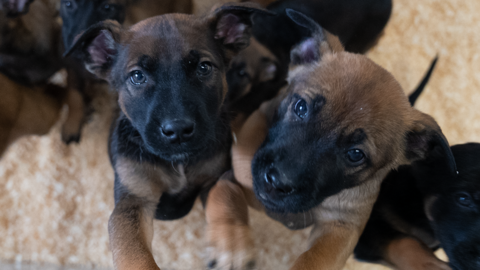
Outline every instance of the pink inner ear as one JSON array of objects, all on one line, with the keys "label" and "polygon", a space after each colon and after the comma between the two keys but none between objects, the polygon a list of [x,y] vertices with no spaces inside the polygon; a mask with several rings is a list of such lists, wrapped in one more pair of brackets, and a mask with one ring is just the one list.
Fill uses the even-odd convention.
[{"label": "pink inner ear", "polygon": [[113,39],[109,31],[105,30],[102,30],[99,35],[95,38],[87,49],[88,53],[90,54],[91,60],[95,66],[96,65],[101,66],[109,61],[110,57],[115,54],[115,50],[114,43]]},{"label": "pink inner ear", "polygon": [[317,41],[312,38],[310,38],[301,43],[299,47],[300,56],[303,60],[303,61],[308,63],[317,60],[318,56],[318,52]]},{"label": "pink inner ear", "polygon": [[217,31],[215,37],[217,39],[224,38],[224,44],[230,44],[235,43],[235,41],[243,37],[245,31],[247,27],[245,24],[240,22],[240,18],[233,14],[227,14],[221,17],[217,24]]}]

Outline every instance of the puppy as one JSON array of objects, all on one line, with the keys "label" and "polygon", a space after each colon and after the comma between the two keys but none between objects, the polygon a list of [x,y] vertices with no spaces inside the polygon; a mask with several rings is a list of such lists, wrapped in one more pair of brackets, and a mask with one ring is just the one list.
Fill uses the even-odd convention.
[{"label": "puppy", "polygon": [[[480,143],[469,143],[451,147],[459,172],[456,178],[451,177],[445,165],[446,157],[440,154],[422,162],[416,162],[410,166],[401,166],[398,171],[392,171],[383,182],[378,200],[375,204],[370,218],[355,250],[356,259],[379,263],[383,263],[397,269],[454,269],[459,270],[476,269],[480,268],[480,216],[478,212],[480,205]],[[443,247],[449,258],[450,266],[436,258],[433,251],[439,247]]]},{"label": "puppy", "polygon": [[[31,4],[30,10],[31,12],[22,16],[8,17],[10,10],[0,10],[0,72],[4,74],[16,82],[25,85],[33,85],[46,82],[53,74],[62,68],[60,29],[60,24],[56,17],[58,0],[37,0]],[[8,3],[16,7],[21,7],[17,10],[29,11],[27,7],[30,2],[23,0],[9,0]]]},{"label": "puppy", "polygon": [[[124,31],[117,22],[107,21],[91,27],[80,36],[69,52],[77,52],[83,57],[87,70],[108,81],[118,94],[118,100],[121,111],[111,134],[110,145],[110,154],[115,173],[115,208],[109,220],[109,234],[115,269],[159,269],[151,253],[151,242],[153,235],[153,219],[169,220],[184,217],[190,210],[198,194],[206,195],[208,190],[230,166],[229,154],[231,139],[228,115],[223,104],[228,89],[225,74],[230,60],[239,51],[248,46],[252,22],[250,17],[254,13],[264,12],[248,4],[240,5],[225,5],[203,16],[172,14],[154,17],[140,22]],[[229,264],[238,269],[245,268],[250,257],[237,255],[229,257]],[[215,238],[208,241],[218,250],[233,254],[232,247],[222,245],[222,241]],[[209,224],[225,217],[214,212],[206,217]],[[241,238],[237,244],[246,250],[245,254],[251,250],[251,243]]]},{"label": "puppy", "polygon": [[[455,163],[447,141],[433,118],[412,108],[403,91],[392,75],[362,55],[345,52],[338,38],[323,30],[316,22],[297,11],[287,10],[288,16],[296,23],[311,31],[312,36],[294,47],[291,53],[291,63],[288,86],[285,95],[263,105],[249,117],[240,132],[236,134],[237,142],[232,147],[232,159],[235,176],[241,187],[230,188],[220,180],[211,193],[230,194],[225,200],[210,202],[243,214],[247,206],[230,202],[248,201],[253,207],[264,208],[289,227],[300,228],[313,224],[309,249],[298,258],[291,269],[341,269],[352,252],[363,230],[379,192],[382,181],[391,170],[414,161],[428,158],[433,151],[440,151],[446,158],[447,172],[454,177],[456,173]],[[237,218],[239,224],[243,220],[242,216]]]},{"label": "puppy", "polygon": [[227,98],[232,104],[232,110],[247,116],[259,107],[262,102],[274,97],[281,87],[285,86],[290,58],[290,51],[292,47],[310,34],[307,30],[293,23],[284,12],[286,8],[294,9],[302,12],[309,16],[321,25],[328,31],[338,36],[348,52],[364,52],[374,45],[390,17],[392,6],[391,0],[374,0],[360,1],[342,0],[338,1],[324,0],[320,1],[306,0],[280,0],[268,5],[267,9],[279,15],[274,17],[257,15],[255,19],[255,25],[253,29],[254,37],[249,48],[234,59],[227,75],[227,80],[229,84],[229,94]]},{"label": "puppy", "polygon": [[65,90],[63,88],[49,84],[41,86],[29,87],[19,84],[11,80],[4,75],[0,73],[0,80],[2,87],[2,97],[0,100],[0,159],[9,145],[19,138],[26,135],[45,135],[59,118]]}]

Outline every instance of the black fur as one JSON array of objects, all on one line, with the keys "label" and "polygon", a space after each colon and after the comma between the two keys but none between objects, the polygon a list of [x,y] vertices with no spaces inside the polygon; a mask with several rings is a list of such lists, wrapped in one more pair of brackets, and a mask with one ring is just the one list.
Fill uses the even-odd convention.
[{"label": "black fur", "polygon": [[[309,112],[307,116],[300,121],[285,120],[287,110],[292,110],[299,97],[293,94],[282,102],[271,128],[265,141],[256,153],[252,163],[252,170],[255,194],[266,208],[275,212],[285,212],[298,213],[306,211],[318,205],[325,199],[343,190],[359,184],[357,177],[346,173],[345,170],[353,166],[345,158],[345,149],[349,149],[364,142],[366,136],[361,129],[349,134],[342,132],[338,134],[328,134],[330,123],[329,119],[322,119],[321,114],[322,107],[326,102],[323,96],[318,96],[307,104]],[[370,165],[367,157],[364,163],[357,167],[356,171],[360,172],[367,169]],[[268,183],[267,177],[275,178],[273,185]]]},{"label": "black fur", "polygon": [[62,18],[62,35],[65,48],[70,48],[74,42],[75,38],[76,37],[91,26],[104,20],[115,20],[122,24],[125,19],[125,5],[112,4],[107,0],[61,0],[60,14]]},{"label": "black fur", "polygon": [[[380,262],[384,260],[384,252],[386,245],[395,239],[408,236],[415,236],[401,231],[423,231],[423,242],[433,250],[440,246],[446,251],[452,268],[456,270],[480,269],[480,143],[470,143],[451,147],[457,166],[459,174],[456,178],[451,177],[445,164],[447,162],[443,156],[438,156],[434,159],[427,162],[418,162],[410,166],[403,166],[397,171],[392,171],[383,183],[378,200],[375,205],[369,221],[355,250],[355,255],[357,259],[373,262]],[[429,210],[433,220],[429,221],[424,210],[425,199],[432,197],[438,197]],[[459,198],[468,197],[467,201],[460,202]],[[408,224],[408,228],[403,228],[401,224]],[[392,220],[392,216],[397,217]]]},{"label": "black fur", "polygon": [[431,76],[438,60],[438,56],[436,56],[430,65],[429,69],[420,83],[417,87],[409,96],[409,102],[410,102],[413,107],[416,101],[423,91]]}]

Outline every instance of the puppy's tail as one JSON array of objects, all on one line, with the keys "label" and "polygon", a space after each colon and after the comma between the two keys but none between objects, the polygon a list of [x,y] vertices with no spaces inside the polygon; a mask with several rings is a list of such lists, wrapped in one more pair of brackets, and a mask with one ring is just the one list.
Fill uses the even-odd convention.
[{"label": "puppy's tail", "polygon": [[429,69],[420,83],[417,87],[409,96],[409,101],[412,107],[415,103],[418,98],[423,91],[430,78],[433,71],[436,65],[438,58],[438,54],[433,60],[431,64]]}]

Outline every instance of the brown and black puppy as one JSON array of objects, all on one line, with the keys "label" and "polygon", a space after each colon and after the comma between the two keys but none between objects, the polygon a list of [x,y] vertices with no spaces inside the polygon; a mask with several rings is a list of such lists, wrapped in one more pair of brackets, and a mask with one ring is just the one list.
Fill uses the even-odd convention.
[{"label": "brown and black puppy", "polygon": [[[229,155],[231,140],[228,115],[223,104],[228,88],[225,75],[230,59],[239,51],[248,46],[251,29],[251,14],[262,11],[246,5],[225,5],[203,16],[171,14],[154,17],[140,22],[125,31],[117,22],[107,21],[91,27],[78,39],[70,51],[82,54],[87,70],[104,79],[118,92],[120,113],[111,135],[110,154],[115,173],[115,208],[109,220],[109,233],[115,269],[158,269],[151,252],[151,242],[153,235],[153,218],[169,220],[183,217],[189,212],[198,194],[205,194],[208,190],[231,165]],[[243,269],[248,263],[248,257],[239,257],[231,257],[229,263],[237,269]],[[211,241],[215,248],[228,252],[230,247]]]},{"label": "brown and black puppy", "polygon": [[[229,197],[220,202],[217,195],[217,204],[232,211],[246,211],[244,205],[229,203],[237,193],[237,201],[250,201],[255,207],[259,207],[258,202],[253,202],[252,189],[264,208],[288,227],[298,228],[313,224],[309,249],[298,258],[291,269],[299,270],[322,269],[342,269],[347,259],[351,255],[368,219],[379,192],[382,181],[391,170],[414,161],[428,158],[433,151],[441,151],[446,158],[447,171],[454,177],[456,169],[454,160],[447,141],[433,118],[412,108],[401,87],[391,74],[364,56],[346,52],[337,38],[325,31],[314,21],[302,14],[292,10],[287,10],[288,16],[296,23],[311,31],[313,36],[298,44],[291,52],[292,63],[285,95],[261,106],[259,110],[253,113],[236,136],[238,142],[231,147],[235,178],[242,185],[229,190],[241,189],[245,192],[230,192]],[[229,189],[225,184],[222,191],[214,190],[210,192],[228,193]]]},{"label": "brown and black puppy", "polygon": [[[468,143],[451,147],[457,165],[458,173],[457,178],[452,178],[445,163],[445,157],[441,153],[421,162],[416,162],[409,166],[402,166],[396,171],[392,171],[383,182],[379,196],[365,229],[355,249],[355,258],[362,260],[377,263],[382,263],[396,269],[436,269],[440,270],[449,269],[461,270],[478,269],[480,264],[480,143]],[[445,250],[449,259],[449,263],[443,262],[436,258],[433,251],[440,247]]]},{"label": "brown and black puppy", "polygon": [[[61,54],[60,24],[57,18],[58,13],[57,8],[58,0],[37,0],[31,4],[29,13],[24,15],[11,18],[7,16],[9,11],[0,10],[0,72],[6,75],[11,79],[21,84],[28,85],[32,85],[40,83],[44,83],[56,72],[61,69],[63,64]],[[11,0],[10,3],[27,5],[27,2],[20,0]]]},{"label": "brown and black puppy", "polygon": [[252,47],[240,54],[232,61],[232,65],[227,75],[227,80],[230,88],[228,98],[229,102],[233,103],[233,110],[247,116],[259,107],[262,102],[274,97],[281,87],[285,86],[290,58],[290,51],[294,45],[310,35],[309,31],[293,23],[286,14],[286,8],[297,10],[309,16],[328,31],[338,36],[347,51],[361,53],[366,52],[377,41],[390,17],[392,6],[391,0],[284,0],[279,0],[268,5],[267,9],[277,14],[275,17],[258,15],[254,18],[255,24],[253,30]]}]

